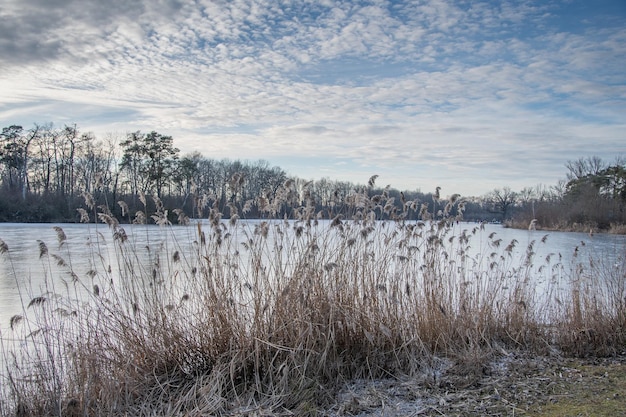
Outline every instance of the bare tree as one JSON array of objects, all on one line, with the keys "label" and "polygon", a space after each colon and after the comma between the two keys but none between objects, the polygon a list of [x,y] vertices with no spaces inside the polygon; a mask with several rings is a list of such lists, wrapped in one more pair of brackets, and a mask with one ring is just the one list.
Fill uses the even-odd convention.
[{"label": "bare tree", "polygon": [[581,179],[588,176],[598,175],[602,170],[606,168],[606,165],[599,156],[592,156],[585,158],[580,158],[574,161],[568,161],[565,165],[568,170],[567,177],[569,181]]},{"label": "bare tree", "polygon": [[502,215],[503,221],[510,217],[509,216],[511,209],[515,204],[518,197],[518,194],[514,192],[508,187],[503,187],[502,189],[496,188],[487,196],[496,211]]}]

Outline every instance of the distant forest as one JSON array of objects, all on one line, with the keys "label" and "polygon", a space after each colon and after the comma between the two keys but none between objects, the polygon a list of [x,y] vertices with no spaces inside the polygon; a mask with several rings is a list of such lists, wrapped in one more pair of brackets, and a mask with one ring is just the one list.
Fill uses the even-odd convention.
[{"label": "distant forest", "polygon": [[[358,213],[358,204],[381,204],[381,218],[419,220],[463,217],[465,221],[495,221],[518,227],[527,227],[532,223],[535,228],[567,230],[608,230],[624,233],[626,221],[626,161],[620,157],[608,163],[593,155],[565,163],[565,179],[552,186],[538,185],[515,191],[505,185],[483,196],[464,196],[454,193],[460,190],[400,190],[390,187],[381,188],[375,185],[375,176],[359,184],[325,178],[308,180],[289,175],[284,170],[265,161],[215,160],[198,153],[180,155],[172,137],[155,132],[134,132],[121,137],[96,138],[93,134],[82,132],[74,125],[58,128],[51,124],[36,125],[29,129],[14,125],[3,128],[0,137],[0,222],[79,222],[86,214],[96,221],[94,209],[131,221],[128,213],[142,212],[147,222],[151,221],[150,213],[160,204],[173,218],[183,212],[191,218],[205,218],[212,208],[227,218],[233,213],[245,218],[294,217],[293,209],[306,203],[322,218],[332,218],[338,215],[348,218]],[[269,208],[268,202],[275,201],[280,193],[283,204]],[[450,191],[452,196],[444,199],[443,194]],[[355,203],[364,196],[368,201]]]}]

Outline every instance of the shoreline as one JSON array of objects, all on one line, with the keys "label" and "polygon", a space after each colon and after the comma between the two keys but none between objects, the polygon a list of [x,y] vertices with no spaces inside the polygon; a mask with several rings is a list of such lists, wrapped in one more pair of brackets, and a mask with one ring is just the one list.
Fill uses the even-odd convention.
[{"label": "shoreline", "polygon": [[[555,226],[549,227],[538,224],[535,224],[533,230],[551,232],[562,232],[566,233],[570,232],[575,233],[585,233],[591,236],[597,234],[626,235],[626,225],[618,224],[612,225],[608,228],[598,228],[594,226],[588,225],[577,224],[561,226]],[[530,222],[522,222],[518,221],[514,222],[509,221],[501,224],[505,228],[509,228],[521,230],[528,230]]]}]

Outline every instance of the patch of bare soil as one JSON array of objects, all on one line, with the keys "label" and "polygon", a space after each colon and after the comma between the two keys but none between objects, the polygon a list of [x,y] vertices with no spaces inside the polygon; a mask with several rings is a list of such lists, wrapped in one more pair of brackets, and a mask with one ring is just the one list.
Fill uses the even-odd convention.
[{"label": "patch of bare soil", "polygon": [[367,417],[432,416],[609,416],[626,415],[626,356],[612,358],[572,359],[558,357],[532,357],[526,354],[510,353],[487,365],[477,369],[447,360],[441,360],[417,378],[368,381],[364,380],[349,382],[337,395],[336,405],[316,415],[328,417],[349,416]]}]

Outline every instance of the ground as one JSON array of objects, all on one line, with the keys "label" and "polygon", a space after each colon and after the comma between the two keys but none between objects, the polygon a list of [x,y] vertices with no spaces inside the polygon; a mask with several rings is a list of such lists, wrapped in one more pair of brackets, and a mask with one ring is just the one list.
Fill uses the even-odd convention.
[{"label": "ground", "polygon": [[253,407],[245,407],[230,415],[256,417],[284,416],[355,417],[474,416],[512,416],[581,417],[626,416],[626,352],[619,356],[608,358],[566,358],[559,356],[541,357],[523,353],[511,353],[502,355],[479,371],[446,359],[436,360],[418,377],[399,379],[365,380],[349,381],[335,396],[335,401],[325,409],[305,406],[298,410],[266,410]]},{"label": "ground", "polygon": [[344,416],[374,417],[383,416],[570,416],[626,416],[626,356],[610,358],[576,359],[557,357],[533,357],[516,354],[509,354],[488,365],[480,375],[443,360],[438,370],[426,372],[422,378],[399,380],[355,381],[347,385],[337,396],[337,404],[322,414],[327,417]]}]

